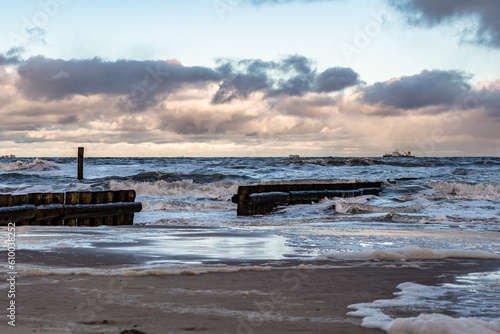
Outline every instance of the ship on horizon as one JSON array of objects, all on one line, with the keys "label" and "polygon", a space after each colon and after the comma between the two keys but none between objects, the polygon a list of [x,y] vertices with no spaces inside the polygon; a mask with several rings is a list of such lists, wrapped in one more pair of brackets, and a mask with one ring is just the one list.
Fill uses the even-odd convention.
[{"label": "ship on horizon", "polygon": [[16,158],[16,156],[12,154],[8,155],[6,155],[0,156],[0,158]]},{"label": "ship on horizon", "polygon": [[398,149],[397,149],[391,154],[388,153],[383,155],[383,157],[414,157],[416,156],[412,155],[410,151],[404,152],[406,151],[401,151]]}]

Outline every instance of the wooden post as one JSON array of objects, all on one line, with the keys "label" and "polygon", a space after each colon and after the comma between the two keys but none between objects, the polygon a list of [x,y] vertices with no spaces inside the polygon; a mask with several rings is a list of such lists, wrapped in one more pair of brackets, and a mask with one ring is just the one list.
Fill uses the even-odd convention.
[{"label": "wooden post", "polygon": [[6,195],[0,195],[0,207],[7,207],[12,206],[12,195],[8,194]]},{"label": "wooden post", "polygon": [[[93,204],[103,204],[104,202],[104,193],[102,192],[93,192],[91,193],[92,197],[91,202]],[[102,216],[100,217],[91,218],[90,222],[90,226],[99,226],[103,225],[103,222],[104,220]]]},{"label": "wooden post", "polygon": [[[104,191],[103,194],[104,197],[103,202],[104,204],[109,203],[113,203],[114,193],[114,192],[110,190],[108,191]],[[114,217],[112,216],[105,216],[103,219],[103,224],[108,225],[113,225]]]},{"label": "wooden post", "polygon": [[[79,204],[92,204],[92,193],[89,191],[83,191],[78,193],[79,195]],[[77,221],[77,225],[82,226],[91,226],[90,222],[90,218],[78,218]]]},{"label": "wooden post", "polygon": [[[119,190],[118,191],[114,191],[114,197],[113,202],[117,203],[120,202],[124,202],[126,193],[124,192],[126,191]],[[125,219],[124,214],[120,214],[113,217],[114,221],[113,225],[124,225],[125,221]]]},{"label": "wooden post", "polygon": [[[73,205],[78,204],[79,196],[78,192],[74,191],[72,192],[66,192],[65,199],[65,204],[68,205]],[[69,226],[76,226],[77,222],[76,218],[66,218],[68,219],[64,219],[64,225]]]},{"label": "wooden post", "polygon": [[[12,195],[11,205],[14,206],[24,205],[29,203],[28,200],[28,194],[22,194],[18,195]],[[16,225],[20,226],[21,225],[28,225],[30,224],[28,220],[24,220],[22,221],[18,221],[17,220]]]},{"label": "wooden post", "polygon": [[83,163],[84,151],[84,147],[78,147],[78,178],[79,180],[83,179]]},{"label": "wooden post", "polygon": [[[124,202],[135,202],[136,192],[135,190],[125,190],[124,193]],[[128,225],[133,225],[134,213],[128,213],[124,215],[124,220],[123,224]]]}]

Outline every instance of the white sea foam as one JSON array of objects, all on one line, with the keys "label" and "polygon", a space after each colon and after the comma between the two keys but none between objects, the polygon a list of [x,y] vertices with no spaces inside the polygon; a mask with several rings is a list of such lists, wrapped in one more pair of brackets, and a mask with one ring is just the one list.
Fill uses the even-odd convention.
[{"label": "white sea foam", "polygon": [[[428,286],[407,282],[398,285],[399,292],[395,293],[398,297],[393,299],[377,300],[371,303],[362,303],[350,305],[347,307],[354,310],[347,313],[348,315],[353,316],[363,317],[362,326],[369,328],[378,328],[394,334],[415,333],[458,334],[467,334],[471,333],[486,334],[500,333],[500,319],[482,319],[471,317],[452,317],[438,313],[440,310],[449,308],[449,304],[457,302],[439,298],[447,294],[447,289],[440,286]],[[416,317],[400,318],[395,319],[383,312],[389,313],[393,309],[402,311],[423,313]]]},{"label": "white sea foam", "polygon": [[500,255],[480,250],[446,249],[436,250],[414,246],[409,246],[401,248],[379,249],[372,249],[363,251],[351,252],[342,252],[323,255],[316,258],[318,260],[334,259],[353,260],[391,261],[424,260],[440,259],[461,258],[484,259],[500,259]]},{"label": "white sea foam", "polygon": [[366,213],[379,213],[383,212],[400,213],[414,213],[419,211],[423,209],[424,207],[420,205],[415,205],[395,207],[382,207],[371,205],[355,203],[338,202],[335,206],[335,211],[339,213],[349,213],[353,214]]},{"label": "white sea foam", "polygon": [[67,268],[40,266],[17,265],[16,270],[20,275],[27,276],[67,275],[84,275],[107,276],[157,276],[180,275],[196,275],[208,273],[228,273],[242,271],[270,271],[274,269],[269,266],[233,266],[220,264],[212,265],[196,265],[160,265],[142,266],[123,268]]},{"label": "white sea foam", "polygon": [[179,210],[189,212],[202,212],[218,210],[231,210],[235,209],[235,205],[228,201],[199,201],[176,199],[169,198],[168,200],[162,201],[152,201],[144,200],[140,199],[142,206],[142,212],[148,212],[165,210],[166,211],[175,210]]},{"label": "white sea foam", "polygon": [[225,200],[229,200],[233,194],[237,193],[237,190],[240,183],[229,181],[220,181],[212,183],[196,183],[191,180],[186,180],[171,182],[167,182],[163,180],[152,182],[120,181],[111,180],[110,183],[110,190],[135,189],[138,195],[171,196],[188,196],[198,198],[204,198]]},{"label": "white sea foam", "polygon": [[37,171],[41,171],[54,168],[57,165],[53,162],[40,159],[36,158],[34,161],[28,162],[19,161],[0,164],[0,171],[19,171],[24,170]]},{"label": "white sea foam", "polygon": [[456,199],[472,199],[476,200],[481,199],[491,200],[500,199],[500,182],[490,182],[475,184],[464,182],[455,182],[445,181],[443,182],[435,182],[428,184],[431,188],[440,193],[446,195],[446,197]]},{"label": "white sea foam", "polygon": [[479,319],[471,318],[454,318],[441,314],[422,314],[417,317],[407,318],[399,318],[390,323],[387,328],[388,334],[421,333],[446,334],[468,334],[472,333],[479,334],[493,334],[500,333],[500,320],[494,320],[490,322]]}]

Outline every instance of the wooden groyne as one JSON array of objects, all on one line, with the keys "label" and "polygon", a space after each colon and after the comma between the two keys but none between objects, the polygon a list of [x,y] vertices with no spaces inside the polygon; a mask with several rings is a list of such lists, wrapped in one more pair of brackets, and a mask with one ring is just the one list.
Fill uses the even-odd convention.
[{"label": "wooden groyne", "polygon": [[239,186],[238,193],[232,197],[232,201],[238,205],[237,212],[238,216],[246,216],[258,214],[263,214],[272,211],[277,205],[310,204],[318,201],[324,198],[343,197],[352,197],[370,194],[379,194],[382,189],[382,182],[366,182],[362,183],[345,183],[311,184],[283,184],[263,185]]},{"label": "wooden groyne", "polygon": [[121,190],[119,191],[87,191],[59,193],[34,193],[18,195],[0,195],[0,225],[6,225],[14,221],[18,225],[43,225],[47,226],[54,225],[79,226],[120,225],[133,225],[134,212],[141,212],[142,204],[135,201],[136,194],[135,190]]}]

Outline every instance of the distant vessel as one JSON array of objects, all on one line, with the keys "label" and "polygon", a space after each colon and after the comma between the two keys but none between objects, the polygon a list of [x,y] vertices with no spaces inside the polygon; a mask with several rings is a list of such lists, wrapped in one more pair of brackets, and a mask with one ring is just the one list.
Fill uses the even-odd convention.
[{"label": "distant vessel", "polygon": [[0,158],[16,158],[16,156],[11,154],[12,155],[6,155],[0,156]]},{"label": "distant vessel", "polygon": [[301,156],[297,154],[291,154],[290,153],[289,158],[298,158]]},{"label": "distant vessel", "polygon": [[404,151],[400,151],[397,149],[391,154],[384,154],[383,157],[414,157],[416,156],[412,155],[410,151],[406,152]]}]

